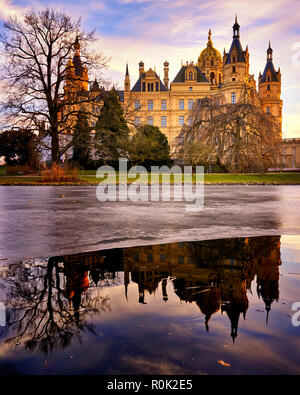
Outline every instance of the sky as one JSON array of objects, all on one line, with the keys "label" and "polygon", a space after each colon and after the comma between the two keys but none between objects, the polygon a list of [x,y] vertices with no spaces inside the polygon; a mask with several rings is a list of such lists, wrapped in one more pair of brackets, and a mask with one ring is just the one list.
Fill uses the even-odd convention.
[{"label": "sky", "polygon": [[224,47],[228,52],[232,39],[232,27],[236,13],[241,27],[241,42],[244,50],[248,44],[250,56],[250,73],[254,75],[257,82],[259,73],[263,72],[266,62],[266,51],[270,40],[274,51],[273,56],[275,69],[281,68],[282,76],[283,122],[283,137],[300,137],[300,0],[294,0],[143,0],[57,0],[52,2],[48,0],[0,0],[0,18],[4,19],[16,15],[20,17],[29,9],[39,10],[48,7],[63,11],[75,19],[81,16],[81,27],[85,30],[95,30],[98,39],[96,48],[110,58],[109,67],[104,73],[104,77],[110,79],[116,86],[123,88],[125,69],[128,61],[131,84],[132,87],[138,77],[138,63],[142,60],[145,64],[145,69],[154,68],[163,80],[163,64],[166,59],[170,65],[169,77],[171,82],[175,77],[181,66],[181,62],[196,61],[201,51],[206,47],[208,31],[211,27],[213,44],[223,56]]}]

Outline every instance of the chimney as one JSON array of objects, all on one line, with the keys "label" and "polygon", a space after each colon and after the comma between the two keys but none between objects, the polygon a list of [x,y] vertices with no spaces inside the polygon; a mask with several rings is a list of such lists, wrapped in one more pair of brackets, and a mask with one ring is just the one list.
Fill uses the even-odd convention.
[{"label": "chimney", "polygon": [[164,63],[164,85],[166,89],[169,89],[169,75],[168,77],[169,69],[169,64],[166,60]]}]

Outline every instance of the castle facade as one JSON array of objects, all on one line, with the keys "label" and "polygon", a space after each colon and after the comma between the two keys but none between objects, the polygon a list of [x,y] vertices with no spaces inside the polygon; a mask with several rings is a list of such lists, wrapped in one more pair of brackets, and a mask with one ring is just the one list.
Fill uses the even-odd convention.
[{"label": "castle facade", "polygon": [[[143,124],[158,126],[167,137],[172,152],[176,152],[176,138],[179,134],[183,126],[191,124],[191,111],[196,101],[205,98],[221,97],[223,103],[238,103],[249,100],[256,106],[261,108],[263,112],[274,116],[279,126],[280,139],[282,135],[282,109],[283,103],[281,99],[281,74],[280,69],[276,70],[273,63],[273,51],[269,41],[266,64],[263,73],[259,73],[258,88],[254,76],[249,72],[250,66],[248,45],[244,51],[240,39],[240,26],[236,18],[233,28],[233,37],[229,52],[224,51],[223,55],[213,46],[211,30],[209,30],[207,45],[200,54],[196,62],[191,61],[181,65],[180,69],[171,83],[169,77],[169,63],[165,60],[163,82],[152,68],[146,70],[143,62],[139,62],[139,78],[131,88],[129,69],[127,63],[124,81],[124,90],[116,90],[123,108],[130,129]],[[96,79],[92,83],[89,79],[87,66],[83,64],[80,55],[80,44],[77,36],[74,45],[74,56],[70,58],[66,68],[66,77],[64,89],[64,99],[67,104],[60,115],[62,119],[66,119],[66,134],[72,130],[77,119],[77,112],[79,108],[90,114],[89,119],[91,127],[95,125],[101,109],[106,92],[104,88],[100,87]]]},{"label": "castle facade", "polygon": [[211,29],[209,32],[207,46],[201,53],[196,62],[187,62],[183,64],[174,79],[169,84],[169,62],[164,62],[164,75],[163,82],[153,69],[145,70],[144,63],[139,62],[139,78],[132,87],[127,63],[124,82],[123,105],[131,115],[130,124],[136,126],[143,124],[158,126],[166,135],[171,147],[183,126],[191,124],[190,112],[198,99],[209,98],[220,94],[224,103],[235,103],[244,101],[242,92],[247,91],[247,98],[251,100],[253,104],[261,108],[265,113],[272,114],[279,124],[280,134],[282,134],[282,109],[283,103],[281,99],[281,73],[279,68],[277,72],[273,63],[273,51],[269,42],[267,53],[267,60],[263,73],[259,73],[258,89],[253,75],[249,73],[250,64],[248,45],[244,51],[240,39],[240,26],[236,18],[233,28],[233,39],[228,54],[224,49],[223,58],[218,50],[214,48],[211,36]]}]

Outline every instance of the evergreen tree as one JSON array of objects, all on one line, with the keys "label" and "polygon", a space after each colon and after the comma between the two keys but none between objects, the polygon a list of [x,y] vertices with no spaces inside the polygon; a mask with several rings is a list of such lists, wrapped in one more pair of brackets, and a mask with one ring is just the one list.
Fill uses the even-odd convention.
[{"label": "evergreen tree", "polygon": [[119,98],[115,90],[113,89],[103,98],[103,105],[100,112],[96,126],[95,141],[96,155],[105,163],[117,160],[120,156],[124,144],[128,138],[128,127],[124,116],[123,109],[120,103]]},{"label": "evergreen tree", "polygon": [[160,130],[158,127],[150,125],[144,125],[137,128],[135,134],[131,137],[130,143],[128,147],[129,159],[133,165],[142,165],[148,168],[151,166],[155,166],[170,165],[170,149],[167,138]]},{"label": "evergreen tree", "polygon": [[76,124],[74,128],[74,136],[73,134],[74,141],[73,152],[73,156],[72,160],[79,166],[83,168],[87,167],[91,159],[91,143],[90,128],[88,122],[87,117],[85,113],[78,113],[77,120]]}]

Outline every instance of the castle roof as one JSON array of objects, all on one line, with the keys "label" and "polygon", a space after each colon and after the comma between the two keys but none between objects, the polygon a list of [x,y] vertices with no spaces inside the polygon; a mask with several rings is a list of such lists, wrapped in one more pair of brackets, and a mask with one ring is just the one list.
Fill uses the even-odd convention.
[{"label": "castle roof", "polygon": [[270,80],[273,82],[279,82],[279,80],[278,76],[279,72],[276,72],[275,68],[273,64],[273,51],[271,47],[271,43],[269,41],[269,47],[267,51],[267,62],[263,74],[260,78],[259,83],[263,83],[267,81],[267,75],[269,71],[271,75],[271,76]]},{"label": "castle roof", "polygon": [[[180,83],[185,82],[185,72],[188,66],[182,66],[180,70],[176,76],[173,81],[173,83]],[[205,83],[209,82],[199,68],[200,67],[195,66],[195,68],[197,72],[197,79],[196,81],[201,83]]]},{"label": "castle roof", "polygon": [[235,23],[233,26],[233,40],[228,54],[224,54],[228,56],[227,57],[225,64],[229,64],[233,63],[231,57],[232,59],[232,53],[235,49],[237,55],[236,62],[239,63],[246,63],[245,51],[243,51],[242,46],[240,40],[240,25],[238,24],[237,15],[235,19]]},{"label": "castle roof", "polygon": [[[135,84],[131,90],[133,92],[141,92],[142,90],[142,82],[141,84],[142,78],[145,78],[146,74],[147,73],[142,73],[138,80],[137,80]],[[169,90],[167,89],[159,78],[157,74],[154,74],[157,76],[155,77],[159,79],[160,86],[159,89],[161,91],[165,91]]]},{"label": "castle roof", "polygon": [[278,75],[278,74],[276,71],[272,61],[270,60],[268,61],[267,61],[263,74],[259,82],[262,83],[266,82],[267,80],[267,74],[269,70],[271,73],[271,81],[274,82],[279,82]]},{"label": "castle roof", "polygon": [[198,63],[200,66],[200,63],[210,58],[210,57],[214,57],[216,59],[221,60],[221,55],[219,51],[215,48],[214,49],[213,44],[211,38],[211,30],[210,28],[208,38],[207,47],[203,50],[198,58]]},{"label": "castle roof", "polygon": [[237,56],[236,62],[241,63],[246,63],[245,52],[246,51],[243,51],[241,43],[239,39],[240,38],[233,38],[233,39],[228,55],[227,53],[227,58],[225,64],[229,64],[232,63],[231,56],[234,49],[236,50]]}]

